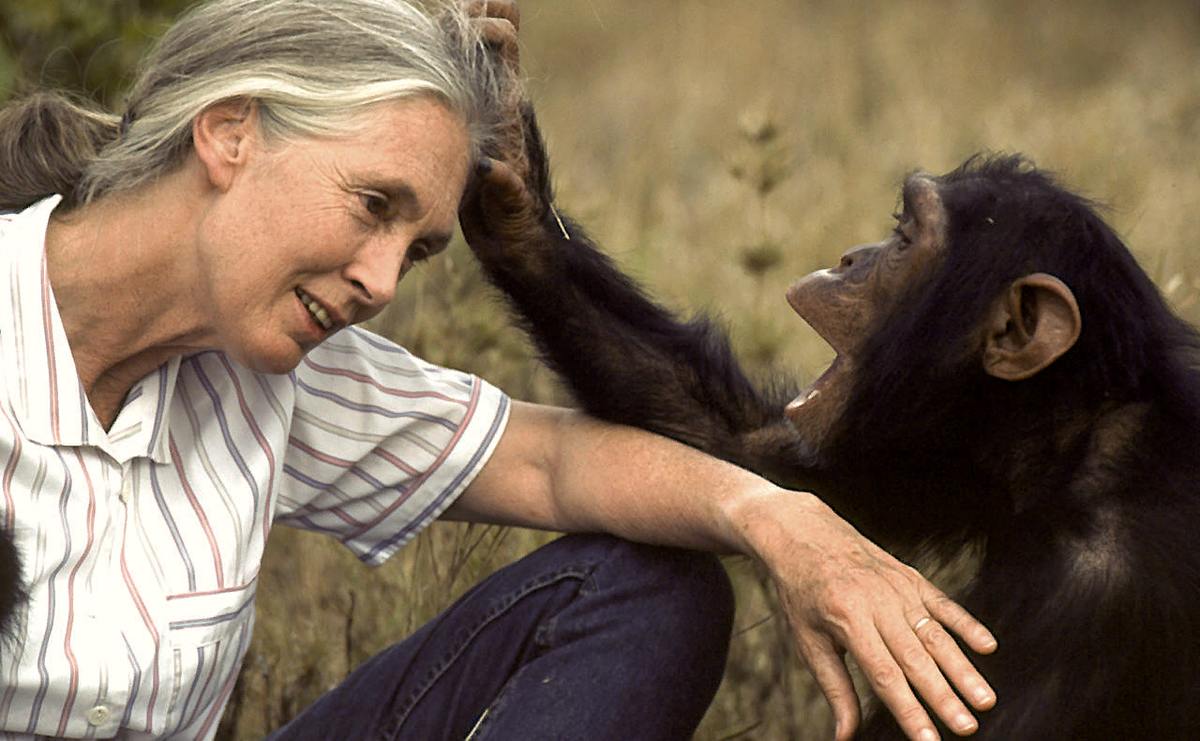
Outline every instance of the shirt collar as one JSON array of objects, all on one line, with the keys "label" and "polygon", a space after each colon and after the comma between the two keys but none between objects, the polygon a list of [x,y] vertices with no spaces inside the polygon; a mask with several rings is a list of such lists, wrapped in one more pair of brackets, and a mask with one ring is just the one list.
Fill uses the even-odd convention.
[{"label": "shirt collar", "polygon": [[105,431],[92,411],[79,378],[49,282],[45,254],[45,238],[49,217],[62,198],[53,196],[34,204],[19,214],[0,215],[0,305],[9,311],[0,311],[0,368],[9,406],[26,437],[37,444],[64,446],[98,446],[121,462],[144,455],[162,463],[168,460],[165,418],[179,366],[177,357],[133,386],[111,430]]}]

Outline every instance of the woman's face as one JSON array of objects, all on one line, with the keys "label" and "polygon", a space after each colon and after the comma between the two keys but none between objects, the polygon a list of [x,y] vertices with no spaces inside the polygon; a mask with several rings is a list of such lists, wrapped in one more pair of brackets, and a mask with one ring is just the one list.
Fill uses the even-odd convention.
[{"label": "woman's face", "polygon": [[463,122],[438,102],[424,97],[379,105],[368,114],[351,134],[337,139],[307,139],[266,147],[254,126],[237,147],[238,162],[201,221],[198,238],[201,281],[196,297],[216,332],[216,345],[250,368],[269,373],[287,373],[295,367],[306,352],[343,327],[373,317],[392,299],[397,282],[414,263],[443,250],[452,236],[469,168],[467,136]]}]

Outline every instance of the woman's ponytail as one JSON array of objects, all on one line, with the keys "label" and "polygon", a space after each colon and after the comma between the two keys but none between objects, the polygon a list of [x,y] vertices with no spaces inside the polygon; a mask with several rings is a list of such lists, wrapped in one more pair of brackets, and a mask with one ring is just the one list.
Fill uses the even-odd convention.
[{"label": "woman's ponytail", "polygon": [[50,195],[62,193],[67,208],[77,204],[77,189],[84,172],[102,147],[119,135],[119,117],[99,111],[58,92],[39,92],[11,102],[0,109],[0,211],[20,210]]}]

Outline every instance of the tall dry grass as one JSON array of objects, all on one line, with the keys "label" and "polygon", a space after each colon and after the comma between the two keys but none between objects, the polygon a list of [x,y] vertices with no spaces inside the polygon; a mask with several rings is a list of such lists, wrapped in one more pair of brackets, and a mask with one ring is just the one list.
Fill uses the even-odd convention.
[{"label": "tall dry grass", "polygon": [[[782,292],[796,276],[833,263],[844,249],[885,235],[901,177],[912,169],[946,171],[977,150],[1022,151],[1085,194],[1111,206],[1107,216],[1184,314],[1200,320],[1200,239],[1195,224],[1200,201],[1200,14],[1192,2],[962,0],[522,0],[523,57],[550,146],[562,209],[583,221],[619,262],[671,306],[719,312],[726,319],[749,366],[813,378],[831,355],[785,306]],[[411,630],[481,575],[543,541],[547,535],[437,526],[383,568],[369,572],[333,545],[308,536],[276,531],[264,567],[256,638],[223,731],[225,739],[253,739],[297,711],[365,657]],[[436,263],[407,278],[398,301],[374,326],[429,359],[482,374],[521,399],[564,402],[550,374],[537,368],[520,333],[508,327],[497,297],[482,283],[465,246],[458,244]],[[697,739],[829,739],[829,716],[789,645],[770,589],[752,562],[730,560],[740,596],[738,631],[725,682]]]}]

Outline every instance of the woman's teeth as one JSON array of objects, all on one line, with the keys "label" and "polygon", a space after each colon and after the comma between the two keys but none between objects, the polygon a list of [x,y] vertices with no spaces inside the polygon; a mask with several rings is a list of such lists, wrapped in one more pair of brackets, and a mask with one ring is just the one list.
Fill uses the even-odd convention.
[{"label": "woman's teeth", "polygon": [[333,328],[334,322],[325,309],[301,289],[297,288],[295,292],[298,297],[320,326],[327,331]]}]

